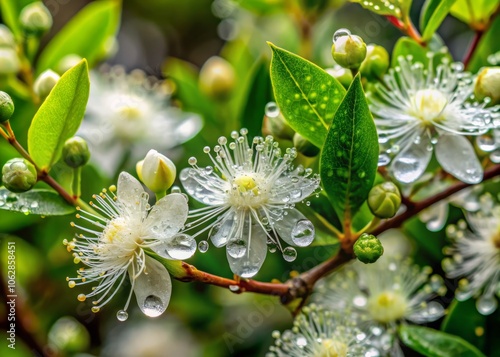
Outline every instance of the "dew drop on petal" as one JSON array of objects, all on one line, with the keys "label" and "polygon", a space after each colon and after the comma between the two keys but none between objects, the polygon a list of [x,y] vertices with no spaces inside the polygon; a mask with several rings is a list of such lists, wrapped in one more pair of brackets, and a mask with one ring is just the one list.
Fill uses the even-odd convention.
[{"label": "dew drop on petal", "polygon": [[142,310],[146,316],[151,317],[156,317],[162,314],[165,309],[165,307],[162,302],[160,298],[154,295],[150,295],[145,298],[144,303]]},{"label": "dew drop on petal", "polygon": [[247,249],[246,243],[244,240],[240,239],[235,239],[237,240],[231,240],[227,245],[227,253],[233,258],[241,258],[245,253]]},{"label": "dew drop on petal", "polygon": [[280,109],[279,108],[275,102],[268,102],[265,107],[265,115],[270,118],[274,118],[278,117],[280,113]]},{"label": "dew drop on petal", "polygon": [[128,314],[127,312],[123,310],[119,310],[116,315],[117,319],[122,322],[127,320],[128,318]]},{"label": "dew drop on petal", "polygon": [[390,156],[384,153],[382,154],[380,154],[378,158],[378,166],[385,166],[390,163]]},{"label": "dew drop on petal", "polygon": [[488,135],[483,135],[479,136],[476,138],[476,142],[480,150],[487,152],[490,152],[496,149],[496,145],[495,140],[492,136]]},{"label": "dew drop on petal", "polygon": [[351,34],[351,33],[348,29],[344,28],[343,28],[336,30],[333,36],[333,42],[335,42],[340,38],[346,36],[350,36]]},{"label": "dew drop on petal", "polygon": [[476,306],[479,313],[483,315],[489,315],[494,312],[497,308],[498,304],[494,296],[489,297],[485,296],[481,296],[476,302]]},{"label": "dew drop on petal", "polygon": [[198,250],[202,253],[204,253],[208,251],[209,245],[207,241],[203,240],[198,243]]},{"label": "dew drop on petal", "polygon": [[423,139],[427,137],[423,137],[419,144],[413,143],[398,154],[393,160],[391,166],[391,170],[395,178],[399,181],[405,183],[410,183],[416,181],[424,172],[428,165],[432,155],[432,152],[427,150],[429,139],[425,140]]},{"label": "dew drop on petal", "polygon": [[286,247],[283,251],[283,258],[288,262],[292,262],[296,259],[297,255],[297,251],[292,247]]},{"label": "dew drop on petal", "polygon": [[196,242],[193,237],[183,233],[179,233],[166,242],[165,247],[168,255],[174,259],[182,260],[190,258],[194,254],[196,250]]},{"label": "dew drop on petal", "polygon": [[311,221],[307,220],[299,220],[296,224],[292,230],[291,236],[292,240],[296,245],[300,247],[304,247],[310,245],[314,239],[315,235],[315,230],[314,226]]}]

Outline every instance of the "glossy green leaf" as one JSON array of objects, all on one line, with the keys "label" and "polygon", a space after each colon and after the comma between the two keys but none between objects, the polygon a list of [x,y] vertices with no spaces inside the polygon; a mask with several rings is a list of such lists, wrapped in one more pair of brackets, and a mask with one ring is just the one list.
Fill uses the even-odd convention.
[{"label": "glossy green leaf", "polygon": [[0,209],[5,210],[19,212],[23,213],[27,215],[31,214],[48,216],[63,215],[71,214],[75,211],[75,207],[67,203],[63,198],[53,191],[42,189],[35,189],[21,193],[13,193],[9,191],[4,187],[0,187]]},{"label": "glossy green leaf", "polygon": [[102,56],[105,48],[109,44],[109,40],[114,36],[119,26],[120,10],[120,2],[116,0],[104,0],[90,3],[72,18],[54,37],[45,48],[41,54],[37,66],[37,72],[40,73],[48,68],[55,69],[62,58],[70,54],[76,54],[88,60],[91,65]]},{"label": "glossy green leaf", "polygon": [[273,53],[270,74],[276,101],[282,113],[292,128],[319,148],[323,146],[328,129],[344,94],[345,90],[337,80],[316,65],[298,56],[269,43]]},{"label": "glossy green leaf", "polygon": [[403,17],[403,14],[408,14],[409,10],[411,7],[412,0],[397,0],[399,1],[391,0],[373,0],[369,1],[361,0],[349,0],[354,3],[358,3],[366,9],[371,11],[377,14],[387,16],[393,16],[400,19]]},{"label": "glossy green leaf", "polygon": [[285,4],[285,0],[247,0],[243,1],[239,0],[232,0],[236,3],[241,7],[260,15],[272,13],[279,11],[284,9]]},{"label": "glossy green leaf", "polygon": [[43,170],[48,171],[51,167],[60,157],[64,142],[70,137],[74,135],[79,127],[84,115],[89,94],[89,81],[88,68],[86,60],[82,60],[79,64],[69,70],[63,75],[42,104],[34,117],[28,132],[28,150],[35,163]]},{"label": "glossy green leaf", "polygon": [[333,206],[340,217],[344,217],[347,212],[351,218],[356,213],[367,198],[376,176],[379,149],[377,131],[365,97],[359,75],[354,79],[336,113],[327,135],[320,157],[320,172],[322,184]]},{"label": "glossy green leaf", "polygon": [[427,357],[485,357],[477,348],[459,337],[426,327],[407,325],[401,325],[399,329],[399,336],[402,342],[407,346]]},{"label": "glossy green leaf", "polygon": [[488,56],[499,51],[500,51],[500,42],[498,39],[498,35],[500,32],[500,16],[497,16],[487,31],[483,36],[480,41],[469,64],[466,69],[472,72],[477,72],[481,67],[489,65],[488,60]]},{"label": "glossy green leaf", "polygon": [[456,0],[427,0],[425,3],[421,13],[420,26],[422,33],[422,39],[426,41],[430,40],[433,35],[437,30],[449,12]]},{"label": "glossy green leaf", "polygon": [[461,301],[454,300],[448,309],[448,313],[445,318],[440,329],[444,332],[459,336],[460,337],[478,347],[483,348],[485,341],[485,335],[478,336],[476,333],[476,328],[485,326],[487,317],[478,313],[476,306],[476,299],[470,299],[460,302]]},{"label": "glossy green leaf", "polygon": [[471,26],[479,26],[488,22],[495,9],[499,6],[499,2],[496,0],[456,0],[455,4],[451,8],[450,13],[455,17]]},{"label": "glossy green leaf", "polygon": [[[430,50],[421,46],[415,41],[413,39],[406,37],[402,37],[397,41],[393,51],[391,62],[391,67],[395,67],[399,65],[398,58],[402,56],[405,57],[411,55],[413,59],[413,62],[418,62],[422,63],[426,66],[429,61],[427,54]],[[447,50],[442,52],[434,53],[433,61],[434,65],[438,65],[441,61],[444,56],[450,60],[453,60]]]}]

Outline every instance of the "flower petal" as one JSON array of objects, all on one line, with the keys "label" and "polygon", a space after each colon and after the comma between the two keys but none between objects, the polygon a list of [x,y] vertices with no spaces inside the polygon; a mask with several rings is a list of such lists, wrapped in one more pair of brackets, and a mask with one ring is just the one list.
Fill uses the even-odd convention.
[{"label": "flower petal", "polygon": [[121,172],[118,179],[118,184],[117,191],[118,201],[126,210],[130,214],[139,210],[145,210],[144,200],[145,198],[146,202],[148,197],[139,181],[131,175],[126,172]]},{"label": "flower petal", "polygon": [[410,140],[408,145],[394,158],[391,164],[390,169],[397,180],[403,183],[411,183],[417,180],[425,171],[431,159],[432,153],[432,147],[428,136],[422,132]]},{"label": "flower petal", "polygon": [[300,165],[292,172],[282,176],[277,179],[273,187],[273,190],[271,196],[271,202],[280,204],[287,203],[296,203],[301,201],[310,196],[319,186],[319,179],[316,178],[306,177],[300,174],[304,170]]},{"label": "flower petal", "polygon": [[166,309],[169,303],[172,289],[170,276],[166,268],[156,260],[146,255],[145,260],[145,270],[134,280],[134,291],[138,305],[141,310],[146,316],[153,317],[160,316]]},{"label": "flower petal", "polygon": [[210,238],[215,247],[222,247],[227,243],[229,238],[234,230],[236,226],[234,219],[235,215],[233,210],[229,210],[223,217],[220,222],[216,222],[210,234]]},{"label": "flower petal", "polygon": [[179,193],[171,193],[158,201],[152,208],[144,224],[145,229],[144,236],[147,238],[151,238],[163,240],[173,237],[185,224],[189,210],[187,201],[185,196]]},{"label": "flower petal", "polygon": [[225,203],[226,197],[226,189],[229,184],[214,173],[206,173],[200,170],[196,170],[191,168],[185,168],[179,173],[179,178],[183,186],[190,196],[203,203],[209,205],[221,205]]},{"label": "flower petal", "polygon": [[291,209],[285,212],[288,212],[281,220],[274,222],[274,228],[279,235],[287,244],[295,246],[307,246],[312,243],[315,235],[314,227],[310,221],[299,211],[296,209]]},{"label": "flower petal", "polygon": [[472,145],[464,136],[456,135],[450,135],[446,134],[439,137],[439,141],[436,145],[436,157],[443,169],[458,179],[466,183],[472,184],[476,184],[482,181],[483,177],[483,170]]}]

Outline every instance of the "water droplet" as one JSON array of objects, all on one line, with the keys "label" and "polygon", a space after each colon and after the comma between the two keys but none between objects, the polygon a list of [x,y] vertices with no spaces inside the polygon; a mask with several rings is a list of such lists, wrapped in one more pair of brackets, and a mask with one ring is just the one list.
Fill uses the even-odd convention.
[{"label": "water droplet", "polygon": [[491,296],[489,297],[485,296],[481,296],[476,302],[476,306],[479,313],[483,315],[489,315],[494,312],[497,308],[498,304],[495,298],[496,297]]},{"label": "water droplet", "polygon": [[166,244],[166,250],[168,255],[173,258],[179,260],[187,259],[191,257],[195,253],[196,249],[196,242],[193,237],[183,233],[179,233],[170,239]]},{"label": "water droplet", "polygon": [[116,315],[117,319],[122,322],[127,320],[128,318],[128,314],[127,312],[123,310],[119,310]]},{"label": "water droplet", "polygon": [[207,251],[209,247],[209,245],[207,241],[203,240],[204,241],[200,241],[198,245],[198,250],[202,253],[208,252]]},{"label": "water droplet", "polygon": [[476,138],[477,146],[478,144],[479,149],[486,152],[490,152],[496,149],[497,144],[496,146],[495,140],[492,136],[488,135],[481,135]]},{"label": "water droplet", "polygon": [[35,201],[31,203],[30,207],[33,209],[37,208],[39,207],[39,203]]},{"label": "water droplet", "polygon": [[8,203],[13,203],[17,201],[18,199],[17,195],[13,193],[9,193],[11,194],[8,194],[5,201]]},{"label": "water droplet", "polygon": [[344,28],[343,28],[336,30],[333,36],[333,41],[334,43],[340,38],[344,36],[350,36],[351,34],[351,33],[348,29]]},{"label": "water droplet", "polygon": [[299,220],[296,224],[292,230],[291,236],[292,240],[297,246],[304,247],[310,245],[314,239],[315,235],[315,231],[314,226],[311,221],[307,220]]},{"label": "water droplet", "polygon": [[156,317],[162,314],[165,309],[165,308],[160,298],[154,295],[150,295],[145,298],[143,308],[142,310],[146,316],[151,317]]},{"label": "water droplet", "polygon": [[301,197],[302,195],[302,190],[298,189],[295,189],[290,191],[290,197],[294,199],[297,199]]},{"label": "water droplet", "polygon": [[391,160],[388,154],[382,153],[384,154],[380,154],[378,160],[378,166],[385,166],[390,163]]},{"label": "water droplet", "polygon": [[297,254],[296,250],[292,247],[286,247],[283,251],[283,257],[287,262],[291,262],[295,260],[297,256]]},{"label": "water droplet", "polygon": [[238,292],[240,289],[241,288],[237,285],[229,285],[228,287],[231,292]]},{"label": "water droplet", "polygon": [[275,102],[270,102],[266,104],[265,109],[265,115],[270,118],[274,118],[278,117],[280,113],[280,109],[279,108]]},{"label": "water droplet", "polygon": [[231,240],[227,245],[227,252],[231,257],[236,258],[241,258],[245,253],[247,249],[245,241],[241,239],[237,239],[235,240]]}]

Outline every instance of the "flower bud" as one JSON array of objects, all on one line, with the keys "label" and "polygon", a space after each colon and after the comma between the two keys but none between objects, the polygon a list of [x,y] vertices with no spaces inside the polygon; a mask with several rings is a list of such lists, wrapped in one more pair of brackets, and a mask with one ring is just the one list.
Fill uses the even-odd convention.
[{"label": "flower bud", "polygon": [[57,83],[60,78],[58,74],[53,71],[49,69],[41,73],[38,77],[34,83],[33,90],[42,100],[46,98],[50,93],[52,89]]},{"label": "flower bud", "polygon": [[6,121],[10,119],[14,112],[15,107],[13,102],[11,98],[6,92],[0,91],[0,123],[6,122]]},{"label": "flower bud", "polygon": [[28,191],[34,186],[37,181],[37,173],[35,167],[28,161],[22,158],[15,158],[10,160],[3,166],[2,171],[2,183],[9,191],[18,193]]},{"label": "flower bud", "polygon": [[57,320],[50,329],[48,336],[50,343],[55,346],[61,351],[65,351],[72,355],[85,350],[88,348],[90,341],[90,337],[89,333],[85,327],[73,317],[66,316]]},{"label": "flower bud", "polygon": [[53,21],[51,13],[49,11],[41,1],[36,1],[26,6],[21,10],[20,17],[20,22],[22,26],[26,32],[31,34],[40,35],[49,30],[52,26]]},{"label": "flower bud", "polygon": [[90,154],[87,143],[83,138],[76,136],[68,139],[65,143],[63,147],[62,156],[64,161],[69,167],[76,168],[83,166],[87,163],[90,157]]},{"label": "flower bud", "polygon": [[336,67],[326,69],[325,71],[333,77],[337,79],[342,85],[343,87],[347,89],[350,85],[353,79],[353,76],[351,70],[342,67],[338,65],[334,66]]},{"label": "flower bud", "polygon": [[293,138],[293,144],[297,151],[308,157],[314,157],[319,154],[320,150],[308,140],[298,133],[295,133],[294,137]]},{"label": "flower bud", "polygon": [[65,56],[61,59],[57,65],[56,70],[60,75],[64,74],[65,72],[79,63],[82,59],[82,57],[76,54],[70,54]]},{"label": "flower bud", "polygon": [[362,63],[360,69],[361,74],[366,77],[375,79],[379,78],[386,73],[389,67],[389,55],[385,48],[374,44],[367,45],[367,52],[365,60]]},{"label": "flower bud", "polygon": [[390,218],[394,216],[397,212],[400,206],[401,202],[401,195],[398,188],[394,183],[390,182],[385,182],[375,186],[370,190],[368,198],[368,205],[371,211],[376,217],[383,218]]},{"label": "flower bud", "polygon": [[136,167],[139,177],[148,188],[155,193],[160,193],[164,192],[171,187],[175,180],[176,174],[176,166],[170,159],[154,150],[150,150],[141,164],[139,162]]},{"label": "flower bud", "polygon": [[379,239],[373,235],[363,233],[356,241],[353,246],[354,253],[358,259],[360,261],[366,264],[373,263],[377,261],[383,254],[384,250],[382,245]]},{"label": "flower bud", "polygon": [[235,75],[234,70],[230,63],[221,57],[213,56],[207,60],[201,69],[199,77],[199,84],[202,91],[212,98],[222,100],[227,99],[233,90],[235,83]]},{"label": "flower bud", "polygon": [[355,35],[351,35],[350,31],[346,29],[338,29],[333,36],[332,55],[334,60],[342,67],[352,69],[358,69],[365,58],[367,50],[364,42],[361,37]]},{"label": "flower bud", "polygon": [[12,33],[9,28],[2,24],[0,24],[0,47],[8,47],[15,48],[16,44],[14,37]]},{"label": "flower bud", "polygon": [[9,75],[16,74],[20,69],[20,62],[17,54],[15,49],[10,47],[0,47],[0,76],[5,75]]},{"label": "flower bud", "polygon": [[500,67],[486,67],[481,70],[477,78],[475,83],[474,94],[478,100],[483,100],[487,97],[491,99],[491,104],[500,104]]}]

